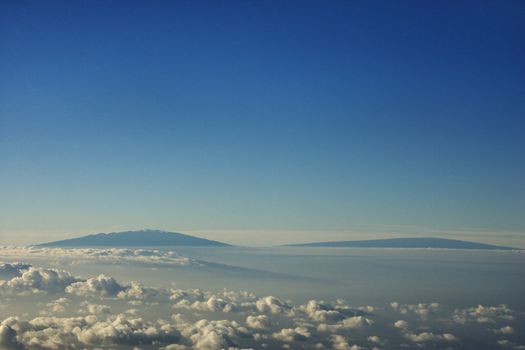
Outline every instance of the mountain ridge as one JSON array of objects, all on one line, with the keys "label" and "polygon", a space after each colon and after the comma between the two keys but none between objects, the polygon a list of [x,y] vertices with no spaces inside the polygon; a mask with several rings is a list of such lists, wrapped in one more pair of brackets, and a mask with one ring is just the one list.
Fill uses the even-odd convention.
[{"label": "mountain ridge", "polygon": [[35,246],[46,247],[75,247],[98,246],[116,247],[141,246],[207,246],[224,247],[232,245],[226,243],[202,238],[181,233],[164,231],[160,230],[146,229],[142,230],[91,234],[79,237],[43,243]]},{"label": "mountain ridge", "polygon": [[288,247],[343,247],[366,248],[430,248],[453,249],[471,249],[494,250],[521,250],[523,249],[510,247],[494,245],[476,242],[435,237],[412,237],[408,238],[396,238],[382,239],[364,240],[342,241],[312,242],[308,243],[290,244],[284,245]]}]

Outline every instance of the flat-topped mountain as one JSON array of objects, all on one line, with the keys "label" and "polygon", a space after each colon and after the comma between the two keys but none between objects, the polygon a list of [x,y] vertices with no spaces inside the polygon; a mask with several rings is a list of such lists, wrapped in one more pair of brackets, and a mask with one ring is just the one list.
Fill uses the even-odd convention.
[{"label": "flat-topped mountain", "polygon": [[67,247],[96,246],[120,247],[141,246],[212,246],[217,247],[226,246],[230,246],[229,244],[188,235],[180,233],[155,230],[141,230],[137,231],[131,231],[93,234],[80,237],[41,244],[39,246]]},{"label": "flat-topped mountain", "polygon": [[345,247],[368,248],[430,248],[453,249],[471,249],[494,250],[520,250],[519,248],[505,247],[475,242],[431,237],[417,237],[415,238],[400,238],[386,239],[364,240],[344,241],[318,242],[298,244],[291,244],[286,246],[305,247]]}]

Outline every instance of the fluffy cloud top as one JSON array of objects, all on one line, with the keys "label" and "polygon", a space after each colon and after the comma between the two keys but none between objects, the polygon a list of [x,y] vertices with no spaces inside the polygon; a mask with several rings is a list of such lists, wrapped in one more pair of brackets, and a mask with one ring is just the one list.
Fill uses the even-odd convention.
[{"label": "fluffy cloud top", "polygon": [[19,268],[19,275],[8,280],[0,280],[0,294],[25,294],[42,293],[63,291],[69,285],[77,281],[77,279],[67,272],[61,270],[40,268],[31,266],[26,270],[25,266]]}]

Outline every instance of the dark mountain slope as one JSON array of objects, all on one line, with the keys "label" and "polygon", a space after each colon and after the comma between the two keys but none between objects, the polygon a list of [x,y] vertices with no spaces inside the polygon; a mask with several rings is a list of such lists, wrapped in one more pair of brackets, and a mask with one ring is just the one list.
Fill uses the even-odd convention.
[{"label": "dark mountain slope", "polygon": [[174,232],[169,232],[157,230],[142,230],[138,231],[132,231],[94,234],[80,237],[41,244],[39,246],[68,247],[97,246],[120,247],[141,246],[213,246],[217,247],[224,246],[230,246],[229,244]]}]

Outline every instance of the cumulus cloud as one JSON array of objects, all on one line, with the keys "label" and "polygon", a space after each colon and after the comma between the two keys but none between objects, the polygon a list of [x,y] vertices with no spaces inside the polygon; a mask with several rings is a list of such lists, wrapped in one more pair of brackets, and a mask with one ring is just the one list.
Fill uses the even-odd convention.
[{"label": "cumulus cloud", "polygon": [[[12,247],[0,246],[0,257],[9,258],[10,260],[17,259],[21,257],[25,259],[29,258],[58,260],[74,264],[94,262],[117,264],[123,264],[136,263],[157,266],[173,266],[202,265],[202,262],[181,255],[173,251],[168,251],[152,249],[134,249],[112,248],[62,248],[40,247]],[[2,271],[0,266],[0,277]]]},{"label": "cumulus cloud", "polygon": [[118,293],[125,290],[125,287],[120,285],[113,277],[111,277],[101,274],[96,277],[90,278],[84,281],[80,281],[73,283],[66,288],[67,293],[75,294],[81,296],[93,296],[112,297],[116,297]]},{"label": "cumulus cloud", "polygon": [[452,334],[448,333],[439,334],[435,334],[431,332],[424,332],[417,334],[410,332],[404,333],[404,337],[416,343],[437,342],[454,342],[458,341],[458,338]]},{"label": "cumulus cloud", "polygon": [[250,333],[246,328],[241,326],[236,321],[224,320],[211,321],[202,319],[194,323],[183,323],[182,327],[179,326],[180,331],[183,336],[191,341],[191,347],[195,349],[206,350],[222,349],[226,348],[237,347],[241,339],[250,337]]},{"label": "cumulus cloud", "polygon": [[494,333],[507,335],[509,334],[513,334],[515,333],[514,329],[510,326],[506,326],[496,329],[492,330],[494,331]]},{"label": "cumulus cloud", "polygon": [[246,318],[246,323],[250,328],[259,329],[268,329],[270,326],[270,322],[268,316],[264,315],[251,315]]},{"label": "cumulus cloud", "polygon": [[403,320],[399,320],[395,322],[394,323],[394,327],[401,329],[408,329],[409,325],[408,322],[407,322]]},{"label": "cumulus cloud", "polygon": [[333,335],[332,337],[331,335],[332,348],[335,350],[366,350],[366,348],[356,345],[350,345],[345,337],[344,337],[340,335]]},{"label": "cumulus cloud", "polygon": [[256,307],[258,311],[264,313],[268,312],[274,314],[288,313],[292,311],[291,305],[273,296],[267,296],[256,301]]},{"label": "cumulus cloud", "polygon": [[269,296],[258,298],[255,294],[247,292],[235,292],[226,290],[216,293],[195,289],[191,290],[171,289],[170,299],[173,303],[173,308],[178,309],[190,309],[202,311],[219,312],[227,313],[234,312],[253,312],[257,311],[261,313],[280,314],[292,312],[293,307],[289,304],[273,296]]},{"label": "cumulus cloud", "polygon": [[66,309],[70,304],[71,300],[67,298],[63,297],[46,304],[46,309],[40,311],[41,316],[42,315],[46,315],[56,313],[62,313],[66,311]]},{"label": "cumulus cloud", "polygon": [[440,304],[438,303],[430,303],[408,304],[401,304],[397,302],[393,302],[389,304],[393,310],[402,314],[405,315],[412,313],[419,316],[423,319],[425,319],[434,314],[439,310]]},{"label": "cumulus cloud", "polygon": [[387,343],[380,337],[375,335],[373,336],[368,336],[367,339],[370,343],[373,343],[379,345],[384,345]]},{"label": "cumulus cloud", "polygon": [[286,328],[282,329],[278,332],[273,333],[273,338],[286,342],[303,341],[308,340],[311,336],[310,331],[305,327],[298,327],[294,328]]},{"label": "cumulus cloud", "polygon": [[457,309],[454,311],[453,320],[458,323],[463,324],[470,322],[483,323],[495,323],[499,320],[514,320],[514,313],[506,304],[502,304],[497,306],[489,306],[479,305],[475,307],[463,309]]},{"label": "cumulus cloud", "polygon": [[41,268],[32,266],[27,269],[21,269],[19,275],[8,280],[0,280],[0,294],[5,294],[7,295],[14,294],[54,293],[53,292],[63,291],[65,287],[77,281],[77,279],[67,272],[61,270]]},{"label": "cumulus cloud", "polygon": [[355,329],[360,328],[371,325],[374,323],[371,319],[361,316],[355,316],[346,318],[334,324],[330,324],[322,323],[318,325],[317,329],[321,332],[330,332],[334,333],[340,330],[345,329]]},{"label": "cumulus cloud", "polygon": [[330,321],[339,321],[347,318],[350,316],[357,316],[365,313],[360,310],[352,308],[340,300],[335,304],[328,303],[324,301],[310,300],[304,305],[299,306],[297,309],[307,314],[309,318],[315,321],[323,322]]},{"label": "cumulus cloud", "polygon": [[140,318],[131,318],[124,314],[114,315],[105,320],[99,320],[96,316],[92,315],[81,317],[38,317],[29,321],[22,321],[14,317],[2,321],[3,332],[7,335],[2,335],[2,341],[13,341],[12,335],[17,333],[20,342],[30,347],[32,346],[44,348],[61,349],[70,348],[75,344],[86,346],[98,346],[106,344],[152,344],[159,341],[168,342],[175,341],[180,338],[180,334],[174,326],[165,321],[147,322]]},{"label": "cumulus cloud", "polygon": [[80,305],[81,309],[77,311],[82,314],[95,314],[93,315],[101,314],[105,314],[110,313],[111,309],[108,305],[96,304],[91,303],[87,301],[83,301]]},{"label": "cumulus cloud", "polygon": [[115,278],[101,274],[95,277],[75,282],[66,287],[65,290],[68,293],[86,297],[90,296],[108,298],[133,299],[141,299],[158,294],[157,290],[153,288],[146,288],[140,283],[133,281],[129,284],[120,284]]}]

